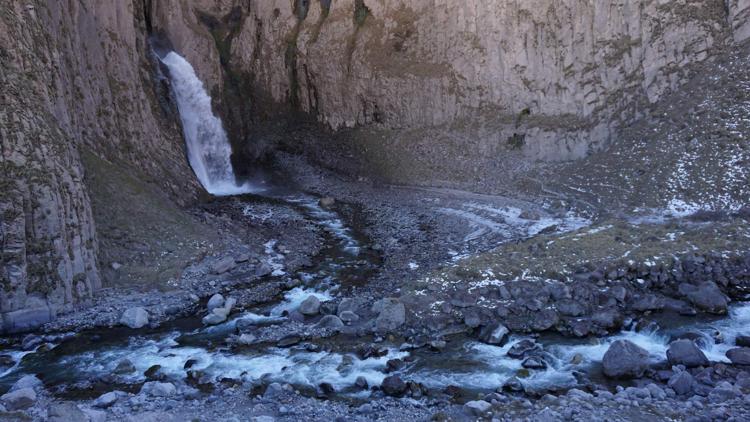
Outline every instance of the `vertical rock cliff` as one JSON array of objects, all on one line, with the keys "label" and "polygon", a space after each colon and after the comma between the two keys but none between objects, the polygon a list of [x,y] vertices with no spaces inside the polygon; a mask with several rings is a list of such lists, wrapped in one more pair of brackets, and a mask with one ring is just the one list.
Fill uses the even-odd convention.
[{"label": "vertical rock cliff", "polygon": [[176,201],[189,201],[197,190],[182,150],[180,133],[175,123],[159,105],[154,70],[147,44],[146,17],[142,2],[50,1],[4,1],[0,7],[0,82],[2,86],[0,114],[0,132],[2,140],[0,198],[0,312],[5,330],[16,331],[43,323],[62,311],[89,300],[102,285],[97,260],[98,245],[90,198],[84,185],[85,171],[80,159],[82,149],[91,150],[103,160],[133,167],[173,196]]},{"label": "vertical rock cliff", "polygon": [[332,130],[344,133],[345,143],[356,143],[373,169],[393,180],[412,182],[472,180],[510,174],[534,162],[578,159],[612,140],[620,127],[647,113],[649,106],[687,81],[692,66],[711,58],[719,50],[748,39],[748,3],[743,0],[586,1],[512,0],[450,2],[418,0],[257,1],[185,2],[175,1],[153,2],[155,27],[198,67],[200,74],[216,92],[235,93],[216,97],[235,135],[251,139],[253,134],[239,122],[260,119],[278,110],[294,110],[308,114]]}]

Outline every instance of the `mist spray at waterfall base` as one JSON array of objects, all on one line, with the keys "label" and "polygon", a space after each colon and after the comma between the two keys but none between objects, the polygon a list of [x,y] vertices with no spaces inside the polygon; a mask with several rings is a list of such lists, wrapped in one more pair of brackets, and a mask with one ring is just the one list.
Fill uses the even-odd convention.
[{"label": "mist spray at waterfall base", "polygon": [[263,190],[247,182],[238,183],[231,164],[231,146],[220,119],[214,115],[211,105],[211,99],[190,63],[175,52],[169,52],[161,61],[169,68],[172,87],[177,103],[183,128],[189,162],[201,184],[210,193],[217,196],[226,196],[257,192]]}]

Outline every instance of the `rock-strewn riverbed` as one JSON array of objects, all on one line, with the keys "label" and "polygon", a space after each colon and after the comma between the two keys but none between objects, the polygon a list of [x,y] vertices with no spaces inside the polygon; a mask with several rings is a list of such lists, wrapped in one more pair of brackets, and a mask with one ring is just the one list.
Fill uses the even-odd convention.
[{"label": "rock-strewn riverbed", "polygon": [[750,377],[745,361],[748,312],[744,304],[750,260],[747,255],[748,224],[746,212],[645,220],[603,220],[565,205],[529,202],[446,191],[380,188],[336,178],[290,158],[298,171],[293,175],[304,189],[314,174],[318,192],[282,191],[213,201],[197,211],[205,221],[241,241],[243,231],[252,231],[259,244],[225,243],[223,250],[189,265],[167,292],[113,292],[84,313],[67,314],[38,334],[5,339],[3,383],[10,393],[2,399],[7,418],[77,418],[158,419],[195,417],[219,419],[297,420],[302,414],[314,420],[349,419],[539,418],[556,419],[747,418]]}]

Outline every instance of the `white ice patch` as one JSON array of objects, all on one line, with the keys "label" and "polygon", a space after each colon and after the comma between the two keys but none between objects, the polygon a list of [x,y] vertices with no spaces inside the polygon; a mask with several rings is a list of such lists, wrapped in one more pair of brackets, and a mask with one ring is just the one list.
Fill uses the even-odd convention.
[{"label": "white ice patch", "polygon": [[468,222],[470,231],[465,237],[464,242],[470,242],[491,234],[499,235],[506,239],[521,237],[530,237],[538,234],[546,229],[554,227],[556,232],[567,232],[576,230],[591,224],[591,220],[569,213],[562,217],[554,217],[547,215],[542,215],[538,220],[532,220],[521,218],[523,211],[519,208],[510,206],[502,207],[494,207],[483,204],[473,203],[465,203],[463,209],[443,208],[438,210],[443,213],[461,218]]}]

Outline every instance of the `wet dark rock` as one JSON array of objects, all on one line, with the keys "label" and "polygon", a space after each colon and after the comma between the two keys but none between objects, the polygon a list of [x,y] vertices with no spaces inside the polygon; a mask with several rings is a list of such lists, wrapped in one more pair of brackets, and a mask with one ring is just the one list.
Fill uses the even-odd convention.
[{"label": "wet dark rock", "polygon": [[163,381],[167,379],[166,374],[162,371],[162,367],[159,365],[153,365],[147,369],[144,373],[144,375],[147,379],[155,381]]},{"label": "wet dark rock", "polygon": [[734,365],[750,365],[750,348],[745,347],[738,348],[732,349],[726,352],[726,355]]},{"label": "wet dark rock", "polygon": [[356,380],[355,381],[355,386],[356,386],[361,389],[366,389],[369,387],[368,382],[366,378],[362,376],[358,376]]},{"label": "wet dark rock", "polygon": [[649,353],[644,349],[627,340],[616,340],[609,348],[605,354],[602,362],[604,374],[611,378],[640,378],[648,368],[649,364]]},{"label": "wet dark rock", "polygon": [[381,389],[385,394],[390,396],[399,397],[403,395],[407,388],[407,384],[397,375],[393,375],[385,378],[381,384]]},{"label": "wet dark rock", "polygon": [[128,359],[124,359],[119,362],[113,372],[118,375],[123,375],[130,374],[136,371],[134,364]]},{"label": "wet dark rock", "polygon": [[503,390],[506,390],[514,392],[519,392],[524,390],[524,387],[521,381],[516,377],[512,377],[506,381],[503,385]]},{"label": "wet dark rock", "polygon": [[277,347],[284,348],[290,347],[300,343],[302,340],[299,336],[295,335],[289,335],[284,337],[277,342]]},{"label": "wet dark rock", "polygon": [[503,325],[499,323],[492,324],[482,327],[479,334],[479,339],[483,342],[494,345],[502,345],[506,343],[509,334],[509,330]]},{"label": "wet dark rock", "polygon": [[741,347],[750,347],[750,336],[746,335],[739,335],[735,340],[735,345]]},{"label": "wet dark rock", "polygon": [[403,360],[399,359],[391,359],[386,362],[386,372],[392,372],[396,371],[400,369],[404,366],[404,364]]},{"label": "wet dark rock", "polygon": [[21,344],[21,348],[25,351],[29,351],[34,349],[41,344],[43,341],[42,337],[33,334],[29,334],[23,338]]},{"label": "wet dark rock", "polygon": [[388,350],[386,348],[382,348],[372,345],[368,344],[361,347],[357,350],[357,356],[362,360],[374,357],[376,358],[385,356],[388,354]]},{"label": "wet dark rock", "polygon": [[15,361],[13,357],[10,355],[6,354],[2,354],[1,356],[0,354],[0,368],[6,367],[10,367],[14,365],[15,365]]},{"label": "wet dark rock", "polygon": [[319,398],[322,394],[323,397],[329,397],[333,396],[336,392],[336,391],[332,384],[331,384],[327,382],[323,382],[318,385]]},{"label": "wet dark rock", "polygon": [[533,340],[525,339],[520,341],[515,344],[507,351],[507,355],[512,358],[516,359],[520,359],[526,356],[527,354],[540,348]]},{"label": "wet dark rock", "polygon": [[686,367],[690,368],[702,366],[706,366],[710,363],[705,355],[692,340],[682,339],[683,340],[678,340],[670,344],[666,354],[670,364],[675,365],[683,365]]},{"label": "wet dark rock", "polygon": [[543,359],[539,356],[530,356],[523,361],[522,364],[523,368],[539,370],[546,369],[547,365]]},{"label": "wet dark rock", "polygon": [[188,369],[192,368],[194,365],[198,363],[198,360],[196,359],[188,359],[183,366],[183,369],[187,370]]}]

